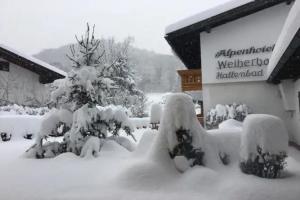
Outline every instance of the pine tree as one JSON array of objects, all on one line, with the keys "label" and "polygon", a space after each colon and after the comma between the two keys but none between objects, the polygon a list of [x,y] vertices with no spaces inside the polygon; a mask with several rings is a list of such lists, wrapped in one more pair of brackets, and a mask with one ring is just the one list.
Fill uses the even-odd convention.
[{"label": "pine tree", "polygon": [[[110,95],[117,83],[111,78],[111,74],[105,72],[111,67],[106,68],[100,61],[103,54],[98,55],[97,53],[100,42],[94,38],[94,27],[91,34],[88,24],[85,36],[80,41],[76,37],[80,51],[76,52],[74,47],[71,48],[71,56],[67,56],[75,63],[73,71],[69,72],[66,78],[57,81],[52,95],[52,99],[59,110],[51,113],[45,119],[42,126],[41,133],[37,140],[37,143],[29,150],[29,154],[38,158],[51,157],[66,151],[72,152],[78,155],[83,155],[81,152],[83,148],[85,152],[93,152],[101,147],[95,148],[100,141],[106,139],[109,132],[115,137],[119,135],[119,130],[122,129],[129,135],[135,139],[132,133],[133,129],[126,114],[118,109],[114,111],[110,109],[104,108],[100,110],[96,105],[105,105],[107,101],[106,97]],[[58,123],[67,121],[66,118],[58,113],[62,108],[67,110],[73,114],[73,119],[70,131],[65,134],[63,143],[57,143],[57,142],[44,145],[43,140],[50,135],[57,126]],[[89,151],[88,148],[94,148],[93,150]]]},{"label": "pine tree", "polygon": [[116,87],[115,88],[110,99],[110,103],[116,105],[120,105],[130,110],[133,116],[143,117],[144,113],[144,110],[146,98],[143,92],[137,88],[134,78],[135,78],[135,74],[132,67],[128,61],[128,57],[126,54],[122,54],[116,61],[108,70],[110,74],[112,80],[113,80]]}]

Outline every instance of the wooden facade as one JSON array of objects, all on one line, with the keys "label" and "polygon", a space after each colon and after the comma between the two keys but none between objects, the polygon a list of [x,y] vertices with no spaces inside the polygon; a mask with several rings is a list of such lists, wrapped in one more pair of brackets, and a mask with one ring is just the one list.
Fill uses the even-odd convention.
[{"label": "wooden facade", "polygon": [[193,91],[202,90],[202,82],[201,69],[191,69],[189,70],[179,70],[177,71],[181,78],[181,88],[183,92],[188,91]]},{"label": "wooden facade", "polygon": [[[202,89],[202,76],[201,69],[190,69],[188,70],[179,70],[177,71],[178,73],[181,78],[181,88],[182,92],[195,91],[199,91],[199,93]],[[202,100],[200,104],[201,108],[201,114],[197,114],[197,117],[199,121],[202,125],[203,127],[204,123],[203,107],[203,103]]]}]

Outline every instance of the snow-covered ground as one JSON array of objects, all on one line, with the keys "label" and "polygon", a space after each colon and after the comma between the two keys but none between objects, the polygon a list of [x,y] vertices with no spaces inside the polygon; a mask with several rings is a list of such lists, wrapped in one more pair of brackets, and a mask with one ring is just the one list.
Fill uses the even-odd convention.
[{"label": "snow-covered ground", "polygon": [[[51,159],[29,159],[24,156],[25,152],[35,141],[23,139],[22,135],[27,132],[37,132],[41,121],[41,117],[24,115],[20,116],[1,116],[0,117],[0,131],[16,133],[10,142],[0,142],[0,200],[72,200],[81,199],[94,200],[102,199],[109,200],[132,199],[142,199],[155,200],[159,199],[220,200],[300,200],[300,151],[290,147],[287,160],[287,166],[280,179],[266,179],[242,173],[239,167],[242,125],[233,120],[229,120],[220,124],[220,129],[207,131],[204,138],[210,145],[209,149],[215,149],[229,155],[229,165],[216,164],[208,161],[206,167],[196,166],[182,173],[177,170],[173,161],[166,153],[158,155],[161,151],[158,138],[159,132],[155,130],[141,128],[134,130],[136,144],[130,136],[126,136],[133,144],[134,151],[130,152],[112,140],[105,142],[96,158],[90,157],[83,158],[71,153],[65,153]],[[136,128],[148,125],[150,118],[130,118]],[[154,95],[152,102],[157,103],[161,101],[160,95]],[[214,157],[213,153],[207,152],[209,157]],[[169,118],[176,115],[171,113]],[[189,124],[190,120],[185,123]]]},{"label": "snow-covered ground", "polygon": [[[20,140],[8,142],[0,142],[0,199],[30,200],[57,199],[128,199],[196,199],[215,200],[220,199],[237,200],[250,199],[279,200],[299,200],[300,194],[300,152],[292,148],[289,149],[289,156],[287,160],[287,167],[282,178],[278,179],[265,179],[241,173],[237,161],[227,166],[217,169],[211,169],[204,167],[195,167],[181,174],[174,167],[167,168],[165,164],[149,159],[148,152],[157,134],[156,131],[141,129],[134,133],[138,136],[144,134],[135,152],[129,152],[111,140],[103,146],[97,158],[89,159],[78,157],[71,153],[65,153],[53,159],[29,159],[23,157],[24,152],[33,142],[29,140]],[[219,137],[223,133],[230,130],[222,131],[209,131],[215,137]],[[236,147],[229,147],[231,152]]]}]

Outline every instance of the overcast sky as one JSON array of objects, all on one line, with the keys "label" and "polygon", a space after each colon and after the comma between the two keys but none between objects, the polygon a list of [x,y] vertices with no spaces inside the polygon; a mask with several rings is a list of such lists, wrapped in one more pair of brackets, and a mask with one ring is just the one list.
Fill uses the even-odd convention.
[{"label": "overcast sky", "polygon": [[0,43],[5,44],[28,54],[34,54],[46,48],[55,48],[75,41],[74,34],[80,35],[84,32],[86,22],[92,24],[96,24],[96,35],[99,37],[107,37],[114,36],[117,40],[121,40],[128,36],[133,36],[135,39],[134,46],[166,54],[171,54],[170,48],[164,38],[165,27],[171,23],[217,5],[222,4],[229,0],[0,0]]}]

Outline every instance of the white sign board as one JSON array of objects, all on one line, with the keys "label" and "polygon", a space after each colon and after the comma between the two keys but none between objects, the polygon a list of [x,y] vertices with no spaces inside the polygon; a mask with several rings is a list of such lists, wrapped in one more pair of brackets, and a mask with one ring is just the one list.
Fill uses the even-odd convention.
[{"label": "white sign board", "polygon": [[257,78],[263,78],[265,73],[265,68],[268,66],[270,53],[273,51],[275,44],[271,45],[266,45],[262,47],[255,47],[253,46],[249,48],[243,49],[234,50],[230,49],[223,49],[218,51],[215,55],[217,66],[215,78],[218,80],[231,80],[229,79],[235,80]]},{"label": "white sign board", "polygon": [[210,33],[203,32],[200,36],[201,44],[201,56],[202,78],[202,83],[218,83],[231,82],[254,81],[261,81],[267,79],[266,74],[269,61],[277,39],[280,33],[290,7],[285,4],[282,4],[263,10],[248,16],[212,29]]}]

